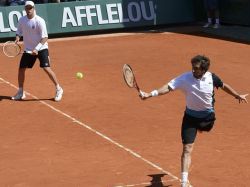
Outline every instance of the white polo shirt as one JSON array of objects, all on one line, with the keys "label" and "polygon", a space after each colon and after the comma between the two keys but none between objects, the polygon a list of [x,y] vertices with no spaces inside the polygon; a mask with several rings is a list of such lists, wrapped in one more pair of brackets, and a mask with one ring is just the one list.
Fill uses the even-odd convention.
[{"label": "white polo shirt", "polygon": [[192,72],[187,72],[172,80],[168,83],[171,89],[175,90],[180,89],[185,94],[186,98],[186,103],[187,109],[200,112],[213,110],[214,96],[214,87],[222,87],[223,85],[222,81],[214,74],[210,72],[206,72],[202,78],[201,79],[197,79],[194,77]]},{"label": "white polo shirt", "polygon": [[[18,35],[23,37],[24,46],[26,51],[32,51],[38,44],[41,40],[43,38],[48,37],[46,26],[44,19],[37,15],[36,15],[31,19],[30,19],[26,16],[24,16],[19,19],[18,26],[16,33]],[[48,48],[48,43],[46,42],[40,49],[40,50]]]}]

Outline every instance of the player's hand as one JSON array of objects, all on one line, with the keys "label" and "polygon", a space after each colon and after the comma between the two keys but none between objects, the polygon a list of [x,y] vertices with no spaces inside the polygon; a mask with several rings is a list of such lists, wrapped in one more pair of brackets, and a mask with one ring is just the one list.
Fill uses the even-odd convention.
[{"label": "player's hand", "polygon": [[32,52],[32,55],[38,55],[38,51],[34,49]]},{"label": "player's hand", "polygon": [[140,90],[140,92],[139,97],[143,100],[147,99],[147,98],[151,97],[151,94],[149,93],[144,92]]},{"label": "player's hand", "polygon": [[245,98],[249,95],[247,94],[243,94],[245,95],[240,95],[236,96],[236,100],[237,98],[240,104],[241,102],[244,103],[242,102],[248,103],[247,99]]},{"label": "player's hand", "polygon": [[14,42],[17,44],[19,43],[20,39],[18,38],[16,38]]},{"label": "player's hand", "polygon": [[20,41],[20,37],[18,36],[16,36],[15,42],[16,44]]}]

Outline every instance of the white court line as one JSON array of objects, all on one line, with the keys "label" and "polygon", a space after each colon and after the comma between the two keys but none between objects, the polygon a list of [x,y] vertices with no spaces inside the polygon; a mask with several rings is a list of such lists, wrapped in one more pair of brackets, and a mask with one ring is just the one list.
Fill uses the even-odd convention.
[{"label": "white court line", "polygon": [[[114,140],[113,140],[104,134],[94,129],[88,125],[71,116],[60,110],[51,105],[44,101],[39,100],[39,98],[34,95],[30,93],[25,91],[26,94],[37,100],[44,105],[48,107],[54,111],[62,115],[76,123],[81,126],[87,129],[105,139],[111,143],[122,149],[126,151],[135,157],[142,160],[143,161],[154,168],[168,175],[174,179],[177,180],[181,181],[179,178],[168,171],[164,169],[150,161],[140,155],[132,150],[122,145]],[[16,89],[18,89],[18,87],[11,83],[0,77],[0,81],[1,81],[12,87]]]}]

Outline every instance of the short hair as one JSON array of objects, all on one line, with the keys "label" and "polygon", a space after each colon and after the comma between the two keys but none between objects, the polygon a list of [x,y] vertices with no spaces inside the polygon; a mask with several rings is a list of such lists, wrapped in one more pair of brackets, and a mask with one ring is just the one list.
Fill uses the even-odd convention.
[{"label": "short hair", "polygon": [[205,71],[205,72],[208,71],[208,70],[210,66],[210,59],[207,57],[203,55],[196,55],[198,56],[194,56],[191,60],[191,63],[194,64],[201,64],[201,69]]}]

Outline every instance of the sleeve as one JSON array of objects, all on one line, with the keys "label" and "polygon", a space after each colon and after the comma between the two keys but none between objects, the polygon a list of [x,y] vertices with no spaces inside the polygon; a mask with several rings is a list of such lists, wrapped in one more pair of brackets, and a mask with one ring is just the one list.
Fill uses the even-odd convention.
[{"label": "sleeve", "polygon": [[218,76],[213,73],[212,74],[213,83],[214,87],[218,88],[217,89],[223,86],[223,82],[222,81]]},{"label": "sleeve", "polygon": [[19,21],[18,24],[17,28],[16,35],[20,36],[24,35],[22,33],[22,29],[21,24],[22,26],[21,21]]},{"label": "sleeve", "polygon": [[183,75],[179,76],[171,80],[168,84],[169,87],[174,90],[179,89],[183,86],[183,76],[181,76]]},{"label": "sleeve", "polygon": [[45,21],[43,20],[41,20],[39,24],[40,25],[41,37],[44,38],[48,37],[48,35]]}]

